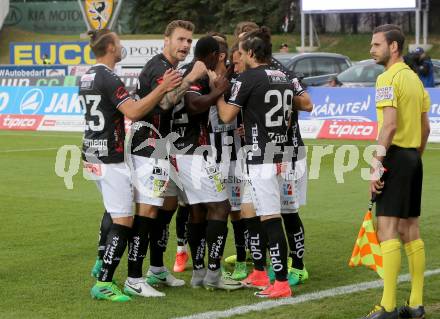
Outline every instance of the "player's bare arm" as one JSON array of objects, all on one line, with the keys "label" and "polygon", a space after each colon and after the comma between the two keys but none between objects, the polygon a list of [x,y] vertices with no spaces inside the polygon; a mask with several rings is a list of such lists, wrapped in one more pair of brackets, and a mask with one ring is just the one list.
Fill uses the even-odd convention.
[{"label": "player's bare arm", "polygon": [[300,96],[295,96],[293,97],[294,101],[294,104],[297,110],[302,111],[311,112],[313,109],[313,104],[310,96],[307,92],[303,92]]},{"label": "player's bare arm", "polygon": [[240,110],[240,108],[234,105],[226,103],[223,96],[221,96],[217,101],[217,105],[218,113],[219,117],[223,122],[228,123],[232,122],[237,116]]},{"label": "player's bare arm", "polygon": [[167,110],[171,108],[178,103],[185,94],[189,87],[193,83],[205,75],[207,71],[205,64],[201,61],[197,61],[194,66],[191,72],[183,79],[181,84],[165,94],[165,95],[159,103],[159,105],[162,109]]},{"label": "player's bare arm", "polygon": [[154,108],[161,100],[166,93],[182,83],[182,79],[180,74],[175,70],[169,70],[166,71],[163,78],[163,82],[159,85],[149,94],[143,98],[137,101],[133,99],[129,99],[125,102],[119,106],[119,110],[129,119],[133,121],[139,120]]},{"label": "player's bare arm", "polygon": [[224,76],[218,76],[214,81],[213,86],[209,94],[203,95],[199,95],[190,92],[185,95],[185,100],[188,110],[193,114],[203,113],[209,109],[213,105],[215,105],[219,97],[223,95],[223,94],[229,87],[229,82]]}]

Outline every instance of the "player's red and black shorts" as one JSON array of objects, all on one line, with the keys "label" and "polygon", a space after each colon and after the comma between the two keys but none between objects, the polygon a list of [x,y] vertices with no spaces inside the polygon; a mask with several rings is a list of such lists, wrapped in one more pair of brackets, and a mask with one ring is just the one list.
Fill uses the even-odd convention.
[{"label": "player's red and black shorts", "polygon": [[376,216],[386,216],[404,218],[416,217],[420,216],[421,208],[422,183],[423,177],[423,168],[421,158],[418,152],[415,148],[404,148],[392,145],[388,150],[383,162],[383,166],[388,170],[384,180],[385,184],[382,193],[377,197],[376,208]]}]

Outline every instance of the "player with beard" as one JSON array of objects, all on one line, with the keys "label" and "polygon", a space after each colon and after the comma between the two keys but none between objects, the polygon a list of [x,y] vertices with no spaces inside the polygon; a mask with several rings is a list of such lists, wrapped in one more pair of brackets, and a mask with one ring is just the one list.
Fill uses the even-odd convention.
[{"label": "player with beard", "polygon": [[281,71],[271,70],[270,65],[272,50],[270,31],[266,27],[262,27],[257,30],[246,33],[239,41],[241,57],[246,69],[238,78],[231,91],[231,95],[227,104],[222,96],[217,102],[220,119],[227,123],[233,121],[241,110],[243,114],[243,118],[245,133],[245,143],[248,148],[245,173],[246,181],[242,203],[252,203],[261,222],[264,232],[267,236],[267,244],[276,278],[275,282],[262,291],[256,293],[257,297],[269,298],[290,297],[292,293],[287,280],[287,244],[283,229],[281,214],[282,189],[292,168],[292,162],[284,155],[284,148],[287,144],[288,140],[287,132],[289,124],[294,94],[291,83],[287,76]]},{"label": "player with beard", "polygon": [[[241,283],[223,278],[220,267],[220,263],[227,237],[227,219],[230,208],[227,195],[215,157],[214,151],[210,145],[208,126],[209,109],[229,86],[229,82],[223,78],[210,82],[208,76],[194,83],[186,93],[183,101],[174,108],[173,121],[173,131],[179,134],[180,138],[173,144],[181,153],[176,155],[176,169],[190,207],[190,217],[188,225],[188,241],[191,250],[193,262],[193,274],[190,285],[195,288],[203,286],[208,289],[221,289],[230,290],[241,288]],[[206,36],[199,39],[195,48],[195,61],[181,68],[185,77],[193,68],[198,61],[203,61],[209,70],[215,70],[218,60],[219,52],[219,44],[212,36]],[[208,269],[205,269],[204,257],[205,253],[205,241],[208,247]]]},{"label": "player with beard", "polygon": [[83,142],[83,155],[84,167],[89,173],[91,179],[95,180],[102,195],[105,208],[112,220],[110,228],[105,236],[105,248],[98,276],[98,280],[91,290],[91,294],[93,298],[120,302],[129,301],[130,297],[122,293],[113,281],[113,276],[125,249],[130,234],[133,221],[132,212],[132,189],[130,173],[124,162],[124,146],[125,134],[124,115],[131,120],[138,120],[154,108],[168,90],[172,89],[181,83],[181,76],[175,71],[167,70],[164,75],[162,83],[142,99],[136,101],[131,98],[122,81],[113,71],[115,64],[121,60],[122,47],[118,36],[109,30],[103,29],[89,32],[90,38],[90,46],[96,57],[97,63],[93,66],[80,79],[79,101],[85,112],[85,128]]},{"label": "player with beard", "polygon": [[[168,241],[168,228],[177,205],[176,194],[169,194],[165,192],[169,178],[169,162],[163,149],[155,149],[161,148],[166,136],[171,132],[172,107],[180,100],[192,83],[207,73],[203,63],[198,62],[179,87],[167,93],[159,103],[141,120],[132,124],[133,136],[131,143],[132,161],[134,172],[134,197],[136,205],[136,214],[134,218],[132,235],[129,240],[128,267],[128,278],[125,283],[124,291],[128,294],[149,297],[163,296],[165,295],[149,286],[162,284],[173,287],[184,285],[184,281],[174,277],[164,265],[163,257]],[[194,26],[190,21],[176,20],[169,23],[165,31],[164,48],[163,53],[154,56],[144,67],[140,75],[136,94],[140,99],[147,95],[161,83],[166,70],[176,68],[179,62],[183,61],[188,54],[191,47]],[[146,281],[142,276],[142,265],[148,248],[150,244],[150,267],[148,271]]]}]

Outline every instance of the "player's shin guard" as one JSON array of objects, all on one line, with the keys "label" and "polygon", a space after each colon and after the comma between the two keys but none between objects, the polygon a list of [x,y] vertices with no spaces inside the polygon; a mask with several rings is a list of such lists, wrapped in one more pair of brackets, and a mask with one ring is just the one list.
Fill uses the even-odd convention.
[{"label": "player's shin guard", "polygon": [[140,216],[136,215],[134,218],[133,226],[130,237],[128,241],[128,277],[133,278],[138,278],[142,277],[142,271],[143,261],[146,255],[148,247],[149,239],[149,234],[153,225],[154,220],[148,217]]},{"label": "player's shin guard", "polygon": [[226,242],[227,234],[228,231],[227,226],[227,221],[212,220],[208,220],[206,229],[208,250],[208,269],[214,271],[220,269],[220,264],[223,254]]},{"label": "player's shin guard", "polygon": [[245,262],[246,260],[246,242],[245,235],[246,227],[245,222],[242,218],[238,220],[232,222],[234,232],[234,236],[235,244],[237,255],[237,262]]},{"label": "player's shin guard", "polygon": [[188,242],[191,250],[191,254],[193,265],[193,269],[196,270],[203,269],[205,266],[204,261],[206,246],[206,230],[207,226],[205,221],[202,223],[188,223]]},{"label": "player's shin guard", "polygon": [[107,236],[113,222],[110,214],[106,211],[105,211],[102,217],[101,221],[99,234],[98,249],[98,258],[102,260],[105,252]]},{"label": "player's shin guard", "polygon": [[98,280],[102,282],[111,282],[115,271],[125,250],[127,244],[127,240],[131,232],[131,228],[123,225],[117,224],[112,224],[112,225],[107,236],[106,247],[105,252],[103,258],[103,262],[99,276]]},{"label": "player's shin guard", "polygon": [[186,206],[180,206],[179,204],[179,207],[177,211],[176,220],[176,229],[177,245],[180,246],[185,246],[187,243],[187,227],[189,215],[189,208]]},{"label": "player's shin guard", "polygon": [[300,218],[299,213],[291,213],[287,214],[281,214],[284,221],[284,225],[290,250],[289,256],[292,258],[292,267],[301,270],[304,268],[303,257],[304,257],[305,247],[304,243],[305,237],[303,224]]},{"label": "player's shin guard", "polygon": [[255,269],[260,271],[264,271],[266,266],[266,256],[267,238],[266,233],[263,227],[259,217],[253,217],[244,219],[249,235],[248,243]]},{"label": "player's shin guard", "polygon": [[268,237],[268,244],[270,259],[275,275],[277,281],[286,281],[288,272],[287,265],[287,244],[285,236],[283,229],[282,222],[281,218],[273,218],[263,221],[262,223]]},{"label": "player's shin guard", "polygon": [[163,256],[166,249],[168,241],[169,235],[169,225],[173,216],[174,211],[170,211],[159,209],[158,212],[158,216],[152,229],[150,235],[150,265],[156,267],[164,267]]}]

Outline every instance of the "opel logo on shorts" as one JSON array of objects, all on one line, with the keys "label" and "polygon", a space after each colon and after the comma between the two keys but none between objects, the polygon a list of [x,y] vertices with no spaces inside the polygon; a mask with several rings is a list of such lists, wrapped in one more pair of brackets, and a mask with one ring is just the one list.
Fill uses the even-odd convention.
[{"label": "opel logo on shorts", "polygon": [[44,95],[41,89],[34,88],[34,89],[29,90],[23,97],[20,103],[20,113],[23,114],[27,114],[29,115],[36,114],[40,108],[43,103],[44,99]]}]

